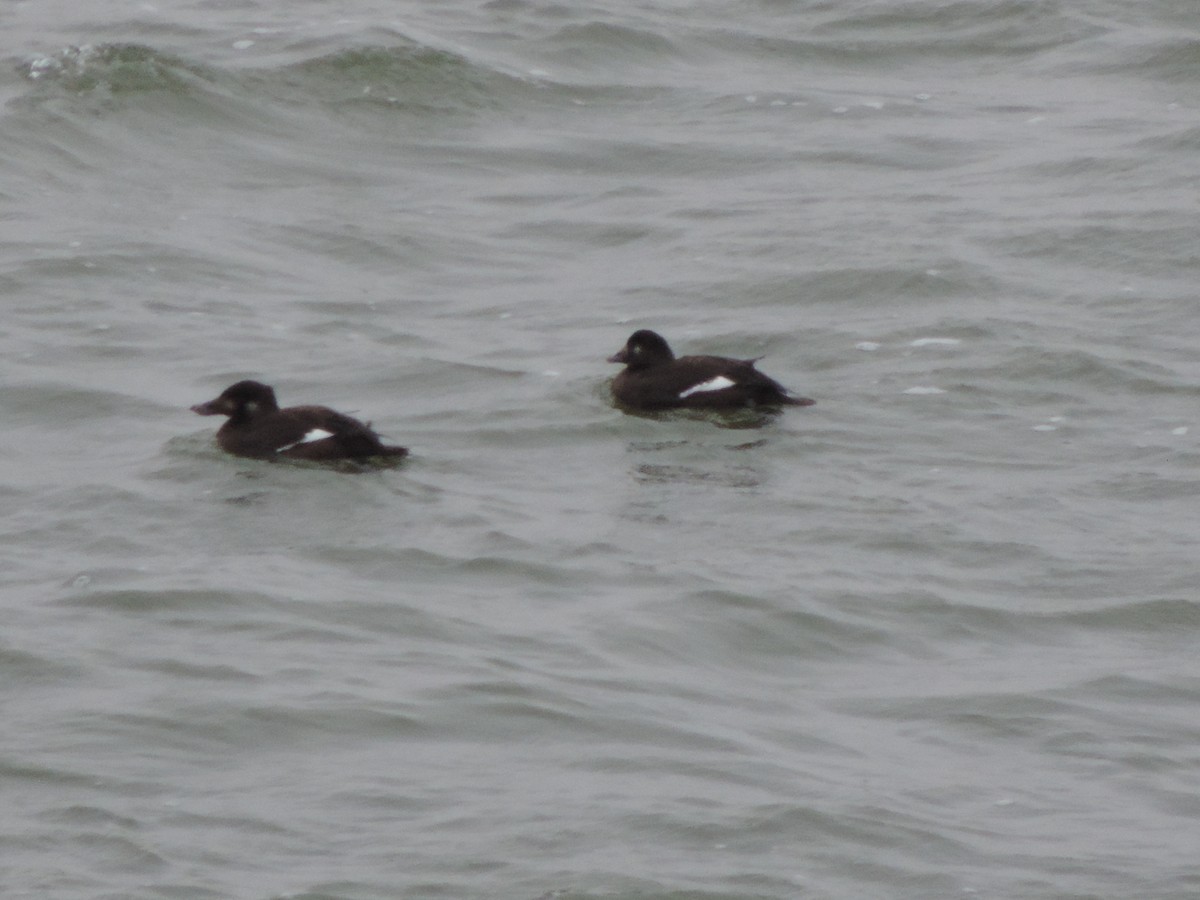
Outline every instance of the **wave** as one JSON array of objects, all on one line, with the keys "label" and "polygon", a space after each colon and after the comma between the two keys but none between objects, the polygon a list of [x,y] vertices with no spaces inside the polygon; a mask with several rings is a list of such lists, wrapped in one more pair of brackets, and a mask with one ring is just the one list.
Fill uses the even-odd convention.
[{"label": "wave", "polygon": [[470,60],[464,55],[405,39],[393,43],[337,49],[276,66],[244,69],[204,64],[143,44],[124,43],[72,46],[52,54],[25,60],[16,69],[34,88],[34,99],[65,95],[115,102],[155,94],[210,101],[268,99],[288,103],[333,105],[342,110],[363,105],[417,113],[462,113],[499,106],[509,101],[513,91],[538,91],[534,81]]}]

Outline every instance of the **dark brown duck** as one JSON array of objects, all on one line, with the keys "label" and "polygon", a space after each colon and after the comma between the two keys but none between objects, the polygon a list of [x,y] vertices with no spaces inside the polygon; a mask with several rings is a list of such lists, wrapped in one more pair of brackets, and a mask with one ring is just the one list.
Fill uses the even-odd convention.
[{"label": "dark brown duck", "polygon": [[403,447],[385,445],[369,425],[324,406],[308,405],[280,409],[272,387],[256,381],[246,380],[232,385],[213,400],[192,406],[191,410],[201,415],[223,415],[229,418],[217,432],[217,444],[225,451],[235,455],[260,459],[284,458],[313,461],[364,460],[374,457],[405,457],[409,451]]},{"label": "dark brown duck", "polygon": [[607,360],[627,366],[613,379],[612,392],[620,405],[633,409],[650,411],[683,408],[730,410],[748,407],[810,406],[816,401],[793,395],[780,384],[755,368],[755,361],[704,355],[675,357],[665,339],[653,331],[639,330],[632,334],[623,348]]}]

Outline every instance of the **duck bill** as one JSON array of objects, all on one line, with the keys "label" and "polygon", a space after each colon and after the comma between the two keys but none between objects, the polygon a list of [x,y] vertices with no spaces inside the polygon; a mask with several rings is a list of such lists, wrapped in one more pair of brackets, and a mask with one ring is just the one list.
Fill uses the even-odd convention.
[{"label": "duck bill", "polygon": [[222,414],[223,410],[218,408],[218,401],[214,400],[208,402],[197,404],[190,407],[191,411],[197,414],[206,416]]},{"label": "duck bill", "polygon": [[628,354],[626,348],[622,348],[620,351],[607,358],[607,362],[612,363],[628,363]]}]

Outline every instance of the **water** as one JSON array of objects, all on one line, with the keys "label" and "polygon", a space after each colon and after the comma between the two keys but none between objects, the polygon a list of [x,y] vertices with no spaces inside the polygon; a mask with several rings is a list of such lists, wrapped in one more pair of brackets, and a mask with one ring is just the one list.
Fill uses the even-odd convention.
[{"label": "water", "polygon": [[[11,4],[3,11],[0,138],[3,541],[0,885],[6,898],[673,898],[1193,898],[1200,890],[1195,851],[1200,691],[1197,545],[1196,183],[1200,26],[1189,0],[1142,2],[593,3],[365,3]],[[679,351],[764,357],[763,370],[819,404],[746,428],[694,417],[627,417],[610,406],[605,359],[639,326],[661,330]],[[187,411],[242,376],[272,382],[284,403],[325,403],[361,416],[414,454],[401,469],[360,474],[232,459],[215,450],[212,423]]]}]

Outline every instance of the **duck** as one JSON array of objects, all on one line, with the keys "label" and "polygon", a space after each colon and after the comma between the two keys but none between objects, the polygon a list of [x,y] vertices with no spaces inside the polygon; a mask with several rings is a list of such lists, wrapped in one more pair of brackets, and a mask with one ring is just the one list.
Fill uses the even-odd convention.
[{"label": "duck", "polygon": [[625,368],[612,380],[611,390],[618,405],[634,410],[655,411],[681,408],[727,410],[754,407],[809,406],[816,404],[813,399],[794,395],[780,384],[755,368],[756,359],[738,359],[706,355],[675,356],[666,340],[653,330],[638,330],[631,335],[622,349],[607,359],[608,363],[625,363]]},{"label": "duck", "polygon": [[220,449],[237,456],[270,460],[279,458],[314,461],[356,460],[362,461],[375,457],[403,458],[409,454],[406,447],[386,445],[369,424],[324,406],[308,405],[280,408],[272,387],[254,380],[242,380],[228,387],[215,399],[189,407],[191,411],[201,415],[223,415],[229,418],[215,433]]}]

